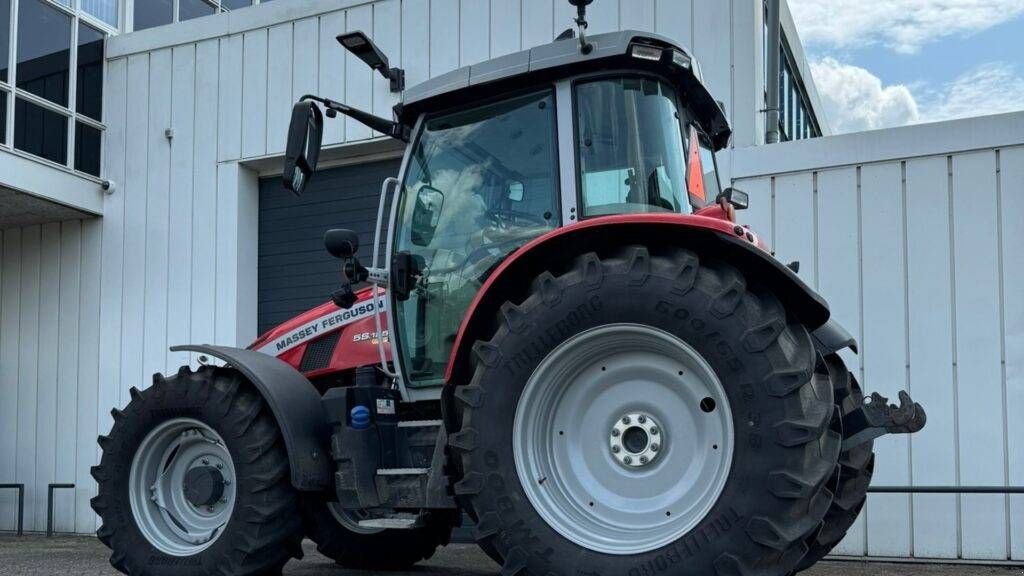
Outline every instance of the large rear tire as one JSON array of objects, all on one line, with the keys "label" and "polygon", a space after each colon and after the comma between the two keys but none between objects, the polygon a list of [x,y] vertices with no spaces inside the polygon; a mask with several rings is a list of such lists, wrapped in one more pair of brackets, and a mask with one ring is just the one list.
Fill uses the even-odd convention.
[{"label": "large rear tire", "polygon": [[186,366],[170,378],[154,376],[154,385],[141,392],[132,387],[131,401],[124,411],[113,410],[114,423],[109,435],[98,438],[103,452],[100,464],[91,470],[99,488],[91,506],[104,522],[96,534],[112,550],[111,563],[118,571],[135,576],[187,576],[211,574],[230,576],[277,574],[292,557],[301,557],[302,530],[296,492],[290,484],[288,458],[277,423],[262,398],[236,370],[205,367],[194,373]]},{"label": "large rear tire", "polygon": [[678,249],[654,256],[636,245],[611,256],[584,254],[564,274],[541,273],[524,302],[503,304],[491,339],[475,343],[473,379],[456,393],[463,428],[451,438],[465,476],[454,488],[477,516],[476,537],[504,558],[504,574],[538,575],[571,573],[634,574],[788,574],[807,553],[806,538],[817,532],[833,498],[828,486],[839,455],[841,437],[829,427],[834,413],[832,390],[827,377],[815,371],[815,352],[807,330],[788,315],[776,297],[724,263],[699,261],[694,253]]},{"label": "large rear tire", "polygon": [[[873,475],[875,458],[872,441],[842,452],[834,474],[835,497],[824,520],[821,531],[808,540],[808,553],[798,566],[797,571],[808,569],[829,554],[842,540],[856,521],[865,504]],[[833,384],[836,405],[843,418],[863,404],[863,392],[857,382],[838,355],[829,355],[824,361]]]},{"label": "large rear tire", "polygon": [[312,495],[302,499],[302,511],[307,536],[316,543],[317,551],[346,568],[371,571],[394,571],[405,570],[422,561],[430,559],[439,547],[447,545],[450,541],[454,514],[441,512],[428,514],[425,526],[410,530],[378,530],[359,528],[358,515],[344,511],[332,503]]}]

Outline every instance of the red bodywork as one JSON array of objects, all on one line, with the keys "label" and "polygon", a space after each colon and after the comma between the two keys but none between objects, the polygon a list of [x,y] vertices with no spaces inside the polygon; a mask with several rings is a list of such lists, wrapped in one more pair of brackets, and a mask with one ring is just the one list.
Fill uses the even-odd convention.
[{"label": "red bodywork", "polygon": [[[376,327],[372,311],[360,310],[372,301],[373,289],[365,288],[357,293],[357,303],[345,312],[331,302],[327,302],[276,327],[261,336],[250,348],[272,354],[301,371],[303,358],[310,344],[337,331],[341,332],[327,365],[303,372],[306,377],[312,379],[380,362]],[[562,227],[534,239],[507,257],[489,277],[475,297],[462,322],[447,367],[445,379],[449,381],[471,319],[477,308],[501,275],[527,254],[556,238],[593,228],[606,227],[610,230],[622,225],[650,224],[671,225],[709,230],[734,237],[739,236],[765,250],[765,246],[757,236],[744,227],[739,227],[729,218],[734,215],[729,208],[713,203],[691,215],[681,214],[639,214],[604,216]],[[386,318],[383,314],[380,323],[388,339]],[[355,318],[341,319],[339,315],[353,313]],[[386,359],[390,360],[390,346],[385,346]]]},{"label": "red bodywork", "polygon": [[[287,321],[265,333],[248,348],[275,355],[301,372],[302,360],[310,344],[330,334],[341,332],[327,365],[302,372],[306,377],[311,379],[380,362],[376,325],[372,310],[360,312],[361,308],[372,303],[373,288],[364,288],[356,293],[357,302],[346,311],[341,309],[332,302],[325,303]],[[381,314],[381,325],[386,342],[388,337],[386,316]],[[385,346],[386,355],[390,360],[390,346]],[[351,312],[353,316],[347,319],[340,316]]]}]

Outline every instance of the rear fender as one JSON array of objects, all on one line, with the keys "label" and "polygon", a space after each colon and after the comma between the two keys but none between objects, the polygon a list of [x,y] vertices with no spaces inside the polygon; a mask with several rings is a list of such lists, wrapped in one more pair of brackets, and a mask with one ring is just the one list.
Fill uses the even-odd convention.
[{"label": "rear fender", "polygon": [[858,345],[856,339],[841,325],[834,318],[830,318],[826,323],[812,332],[812,336],[816,347],[820,353],[824,356],[837,352],[846,348],[850,348],[854,353],[858,353]]},{"label": "rear fender", "polygon": [[281,432],[289,458],[292,486],[301,491],[318,491],[330,488],[332,479],[328,439],[330,434],[328,425],[322,406],[320,393],[303,375],[286,363],[272,356],[255,351],[222,346],[204,345],[185,345],[172,347],[171,351],[190,351],[206,354],[222,360],[242,373],[257,389],[272,411]]},{"label": "rear fender", "polygon": [[745,228],[725,220],[697,215],[655,214],[611,216],[591,219],[552,231],[531,241],[505,259],[481,287],[462,322],[447,366],[446,382],[450,384],[464,383],[468,378],[469,355],[474,341],[490,336],[497,311],[503,302],[523,297],[529,291],[532,280],[545,270],[557,274],[568,268],[576,256],[591,251],[607,253],[617,247],[641,243],[657,253],[667,247],[679,247],[693,250],[701,256],[726,261],[740,269],[748,279],[776,293],[794,317],[812,331],[826,323],[830,315],[826,302],[789,269],[769,254],[754,234]]}]

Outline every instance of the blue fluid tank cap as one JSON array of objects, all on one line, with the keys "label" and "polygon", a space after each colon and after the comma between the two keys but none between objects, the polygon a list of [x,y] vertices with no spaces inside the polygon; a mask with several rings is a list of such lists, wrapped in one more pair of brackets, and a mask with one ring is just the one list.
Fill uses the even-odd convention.
[{"label": "blue fluid tank cap", "polygon": [[360,405],[351,409],[350,414],[351,428],[359,430],[364,430],[369,428],[370,424],[370,410],[365,406]]}]

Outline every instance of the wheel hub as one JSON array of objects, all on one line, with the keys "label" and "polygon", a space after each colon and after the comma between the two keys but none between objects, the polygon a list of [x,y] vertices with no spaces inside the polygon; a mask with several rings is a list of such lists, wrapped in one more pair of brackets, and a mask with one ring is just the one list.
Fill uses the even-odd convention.
[{"label": "wheel hub", "polygon": [[225,487],[224,477],[220,470],[213,466],[201,465],[199,467],[193,468],[186,473],[183,485],[183,490],[189,503],[196,507],[209,506],[220,501],[224,493]]},{"label": "wheel hub", "polygon": [[654,417],[642,412],[633,412],[623,416],[616,421],[612,428],[609,440],[609,445],[613,458],[627,468],[638,469],[653,465],[658,458],[666,444],[662,428]]}]

